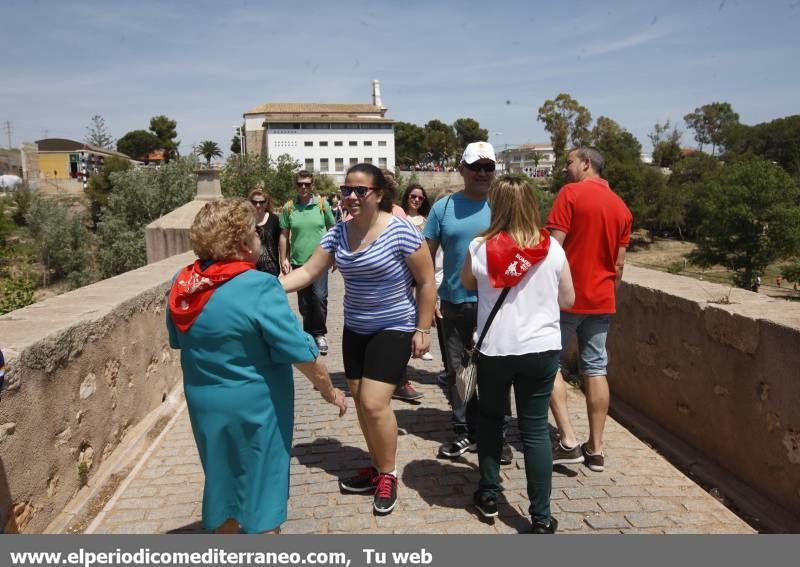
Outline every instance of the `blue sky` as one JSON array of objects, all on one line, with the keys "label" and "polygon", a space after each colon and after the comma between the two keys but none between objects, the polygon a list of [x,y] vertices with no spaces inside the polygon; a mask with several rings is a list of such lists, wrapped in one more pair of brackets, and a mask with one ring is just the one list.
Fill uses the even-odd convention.
[{"label": "blue sky", "polygon": [[[82,139],[92,114],[102,114],[115,138],[135,128],[147,128],[151,116],[163,113],[176,120],[183,154],[203,139],[215,139],[226,152],[243,111],[264,102],[370,102],[372,79],[380,79],[389,118],[421,124],[435,118],[450,122],[460,117],[473,117],[490,130],[490,141],[499,146],[549,140],[536,116],[539,105],[565,91],[589,108],[594,118],[607,115],[632,132],[649,152],[647,135],[656,121],[678,120],[699,105],[715,101],[729,101],[745,123],[752,124],[800,112],[800,0],[752,1],[552,2],[318,1],[292,2],[59,2],[4,0],[0,9],[0,120],[13,123],[13,145],[47,136]],[[5,131],[0,129],[0,145],[7,146]],[[684,144],[695,143],[687,132]]]}]

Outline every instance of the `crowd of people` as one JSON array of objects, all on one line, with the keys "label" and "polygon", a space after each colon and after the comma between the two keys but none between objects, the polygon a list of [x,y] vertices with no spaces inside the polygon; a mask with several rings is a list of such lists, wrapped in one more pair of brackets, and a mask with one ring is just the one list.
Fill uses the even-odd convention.
[{"label": "crowd of people", "polygon": [[[535,194],[523,177],[495,176],[496,154],[488,142],[475,142],[465,147],[459,167],[465,187],[431,202],[422,185],[410,184],[398,203],[394,175],[367,162],[350,167],[337,199],[329,201],[314,194],[312,172],[296,173],[296,196],[275,213],[266,187],[254,187],[247,199],[228,199],[207,203],[195,219],[189,235],[198,260],[177,274],[170,292],[167,319],[171,347],[180,349],[189,416],[206,478],[203,500],[203,526],[220,532],[277,533],[287,514],[293,421],[292,364],[309,379],[325,401],[344,414],[348,408],[344,392],[333,385],[321,355],[327,354],[327,277],[337,269],[344,281],[344,323],[341,348],[346,381],[372,463],[339,479],[341,491],[372,494],[375,514],[390,514],[398,501],[397,424],[390,399],[420,399],[405,373],[410,357],[429,359],[432,328],[436,328],[445,369],[442,379],[452,410],[453,439],[439,447],[439,458],[452,459],[477,451],[481,476],[472,501],[476,512],[487,519],[497,516],[501,465],[513,463],[513,453],[506,440],[513,391],[523,453],[533,534],[553,534],[559,524],[549,511],[553,464],[585,463],[593,471],[604,470],[603,431],[609,401],[605,340],[615,307],[615,289],[620,280],[632,222],[630,211],[602,178],[603,156],[592,147],[571,150],[565,164],[566,181],[546,222],[542,222]],[[565,349],[573,335],[577,335],[581,374],[585,383],[590,438],[581,445],[571,425],[561,369],[566,368]],[[456,383],[472,347],[477,349],[477,391],[464,400]],[[297,291],[302,325],[292,313],[286,296]],[[548,407],[553,411],[559,435],[552,443],[548,426]]]}]

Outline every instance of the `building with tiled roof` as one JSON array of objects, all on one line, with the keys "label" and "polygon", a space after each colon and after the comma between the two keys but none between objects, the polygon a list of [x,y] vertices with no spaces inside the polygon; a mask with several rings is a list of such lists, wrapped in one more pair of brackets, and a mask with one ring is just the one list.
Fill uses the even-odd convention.
[{"label": "building with tiled roof", "polygon": [[244,144],[243,151],[250,155],[266,155],[272,158],[287,154],[309,171],[332,175],[341,181],[347,168],[359,162],[366,162],[394,170],[395,164],[393,121],[385,117],[387,109],[382,103],[379,80],[373,82],[372,104],[350,103],[267,103],[258,105],[244,113]]},{"label": "building with tiled roof", "polygon": [[552,144],[548,143],[541,144],[524,144],[517,146],[509,146],[499,153],[499,160],[504,170],[508,172],[521,172],[533,177],[544,177],[552,175],[555,162],[555,155]]}]

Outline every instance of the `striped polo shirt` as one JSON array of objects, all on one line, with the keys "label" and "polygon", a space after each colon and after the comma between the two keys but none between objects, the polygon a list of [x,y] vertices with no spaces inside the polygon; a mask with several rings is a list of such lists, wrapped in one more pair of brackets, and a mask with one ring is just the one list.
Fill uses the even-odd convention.
[{"label": "striped polo shirt", "polygon": [[335,257],[337,269],[341,272],[345,282],[344,310],[345,326],[356,333],[368,335],[384,330],[413,331],[416,325],[416,305],[412,288],[413,277],[405,259],[420,247],[422,240],[420,233],[409,221],[393,216],[388,226],[376,239],[363,250],[352,252],[347,242],[346,229],[349,222],[336,224],[322,239],[320,246]]}]

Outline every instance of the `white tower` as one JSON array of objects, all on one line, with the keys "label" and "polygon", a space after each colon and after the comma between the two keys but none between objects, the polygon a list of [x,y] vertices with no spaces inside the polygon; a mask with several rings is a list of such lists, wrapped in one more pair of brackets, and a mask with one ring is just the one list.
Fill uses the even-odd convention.
[{"label": "white tower", "polygon": [[385,111],[387,109],[383,105],[381,97],[380,88],[380,81],[376,79],[372,81],[372,86],[373,90],[372,95],[372,101],[374,105],[380,108]]}]

